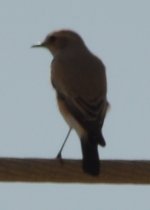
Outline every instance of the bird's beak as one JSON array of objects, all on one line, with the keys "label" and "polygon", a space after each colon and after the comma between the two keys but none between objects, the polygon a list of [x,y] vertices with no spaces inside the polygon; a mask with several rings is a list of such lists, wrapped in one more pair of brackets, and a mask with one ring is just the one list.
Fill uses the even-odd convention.
[{"label": "bird's beak", "polygon": [[32,48],[45,47],[44,42],[38,42],[38,43],[31,46],[31,48]]}]

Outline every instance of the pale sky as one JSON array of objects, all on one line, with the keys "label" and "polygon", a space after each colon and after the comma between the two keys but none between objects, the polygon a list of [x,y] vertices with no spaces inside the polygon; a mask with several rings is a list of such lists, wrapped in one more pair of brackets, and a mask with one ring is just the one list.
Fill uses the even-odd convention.
[{"label": "pale sky", "polygon": [[[80,1],[65,0],[61,1],[55,0],[46,0],[40,1],[30,0],[15,0],[13,1],[1,1],[0,8],[0,17],[1,35],[0,44],[1,48],[0,53],[0,94],[1,98],[0,109],[0,151],[1,157],[34,157],[53,158],[55,157],[68,130],[68,127],[60,115],[56,106],[55,93],[50,83],[50,70],[49,68],[52,57],[49,52],[43,49],[34,50],[29,48],[31,45],[44,38],[46,34],[55,30],[64,28],[73,29],[82,36],[90,50],[102,59],[107,69],[108,85],[108,99],[111,105],[110,113],[108,113],[103,132],[107,145],[105,148],[99,148],[101,159],[146,159],[150,160],[150,135],[149,122],[150,114],[149,110],[150,104],[150,61],[149,57],[150,53],[150,2],[147,0],[125,0],[127,1],[117,0],[111,1],[106,0]],[[80,209],[93,210],[105,209],[114,210],[142,210],[140,209],[149,210],[150,186],[120,185],[105,185],[97,184],[93,185],[71,184],[56,184],[48,183],[44,184],[0,183],[0,209],[9,210],[40,210],[42,209],[47,210],[51,209],[72,210]],[[81,152],[78,138],[73,131],[63,152],[63,156],[67,158],[81,158]]]}]

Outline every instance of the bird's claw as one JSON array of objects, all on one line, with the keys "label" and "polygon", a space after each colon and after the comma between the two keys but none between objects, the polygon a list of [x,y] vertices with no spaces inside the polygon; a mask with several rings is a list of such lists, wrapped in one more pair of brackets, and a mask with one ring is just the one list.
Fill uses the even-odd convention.
[{"label": "bird's claw", "polygon": [[56,159],[62,160],[62,156],[61,153],[58,153],[57,157],[56,155]]}]

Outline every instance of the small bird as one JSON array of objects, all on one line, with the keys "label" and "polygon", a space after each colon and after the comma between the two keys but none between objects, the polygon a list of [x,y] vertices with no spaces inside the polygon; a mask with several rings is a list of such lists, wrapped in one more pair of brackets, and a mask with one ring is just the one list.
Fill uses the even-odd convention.
[{"label": "small bird", "polygon": [[104,138],[102,134],[102,128],[104,120],[109,104],[107,100],[107,85],[105,67],[101,60],[96,56],[92,54],[85,44],[83,40],[76,32],[69,30],[59,30],[61,31],[56,31],[47,35],[43,42],[36,44],[31,47],[42,47],[46,48],[50,51],[53,56],[53,59],[51,65],[51,81],[53,86],[56,91],[57,100],[59,109],[62,115],[70,128],[75,130],[78,135],[80,139],[83,159],[82,164],[84,172],[94,176],[98,175],[100,171],[100,164],[98,150],[98,145],[105,146],[105,142]]}]

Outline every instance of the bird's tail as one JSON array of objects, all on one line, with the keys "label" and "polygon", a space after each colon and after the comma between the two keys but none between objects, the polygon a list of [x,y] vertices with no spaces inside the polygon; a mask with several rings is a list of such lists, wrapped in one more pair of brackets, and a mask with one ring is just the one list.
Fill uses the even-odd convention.
[{"label": "bird's tail", "polygon": [[106,144],[105,140],[101,131],[99,133],[98,142],[103,148]]},{"label": "bird's tail", "polygon": [[98,175],[100,171],[100,164],[98,150],[98,145],[97,141],[95,141],[94,137],[93,137],[87,136],[89,137],[83,138],[81,140],[81,146],[82,150],[83,160],[82,164],[84,172],[94,176]]}]

